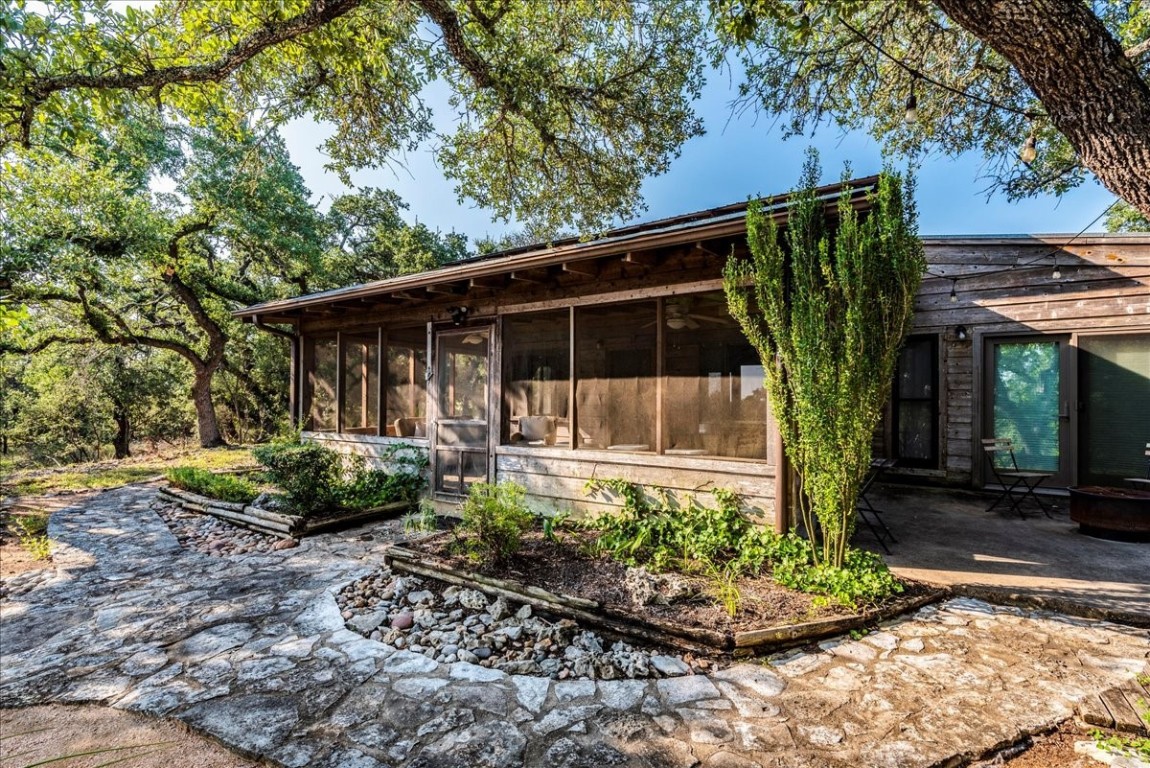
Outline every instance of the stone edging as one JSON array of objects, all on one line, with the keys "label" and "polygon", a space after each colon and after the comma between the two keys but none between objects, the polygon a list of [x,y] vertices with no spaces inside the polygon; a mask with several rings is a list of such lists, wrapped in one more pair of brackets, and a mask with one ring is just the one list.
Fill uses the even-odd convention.
[{"label": "stone edging", "polygon": [[1145,629],[1150,628],[1150,614],[1119,610],[1091,605],[1074,599],[1052,596],[1044,596],[1013,592],[1006,588],[975,585],[951,585],[947,589],[951,595],[966,597],[1003,605],[1009,605],[1029,609],[1038,609],[1083,618],[1099,620]]},{"label": "stone edging", "polygon": [[489,592],[603,629],[647,641],[652,641],[694,651],[702,649],[735,653],[739,655],[784,648],[866,627],[918,609],[946,597],[946,590],[937,589],[926,594],[897,601],[891,605],[854,615],[741,632],[725,632],[687,627],[641,618],[588,599],[555,594],[541,588],[455,569],[437,558],[392,545],[384,559],[393,570],[407,572]]}]

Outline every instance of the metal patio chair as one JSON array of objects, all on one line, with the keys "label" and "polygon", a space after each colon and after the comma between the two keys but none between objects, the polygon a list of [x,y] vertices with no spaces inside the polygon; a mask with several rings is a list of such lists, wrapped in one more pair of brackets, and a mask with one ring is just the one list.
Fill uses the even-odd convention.
[{"label": "metal patio chair", "polygon": [[1150,441],[1146,445],[1145,455],[1147,459],[1146,464],[1146,472],[1145,477],[1135,477],[1125,478],[1125,481],[1132,484],[1136,487],[1142,488],[1150,490]]},{"label": "metal patio chair", "polygon": [[870,470],[860,490],[856,507],[858,516],[874,536],[886,554],[892,554],[886,542],[899,543],[881,516],[881,510],[875,508],[866,495],[875,482],[880,480],[884,472],[898,462],[894,459],[872,459]]},{"label": "metal patio chair", "polygon": [[[1011,511],[1017,512],[1021,518],[1026,519],[1021,506],[1027,498],[1032,499],[1048,518],[1052,518],[1049,509],[1034,492],[1043,481],[1052,477],[1054,473],[1019,469],[1013,450],[1012,440],[1005,438],[991,438],[981,440],[992,471],[1003,490],[991,505],[986,508],[990,512],[1005,500],[1010,502]],[[999,467],[1000,456],[1005,453],[1009,458],[1009,466]]]}]

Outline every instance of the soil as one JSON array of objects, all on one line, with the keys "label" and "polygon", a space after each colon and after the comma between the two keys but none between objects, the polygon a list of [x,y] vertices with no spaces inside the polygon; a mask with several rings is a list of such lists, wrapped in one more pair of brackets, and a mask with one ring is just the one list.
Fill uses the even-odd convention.
[{"label": "soil", "polygon": [[6,529],[0,529],[0,579],[6,579],[25,572],[51,567],[51,562],[35,558],[20,546],[18,539],[14,536],[8,533]]},{"label": "soil", "polygon": [[37,559],[21,546],[19,538],[9,529],[8,522],[10,516],[16,513],[6,511],[0,514],[0,579],[6,579],[22,573],[51,567],[51,561]]},{"label": "soil", "polygon": [[[0,768],[14,768],[45,763],[66,765],[70,768],[93,768],[115,761],[118,768],[171,768],[174,764],[199,768],[252,768],[261,765],[234,754],[210,739],[195,733],[179,723],[152,719],[141,715],[95,706],[72,706],[53,705],[0,710],[0,735],[3,745]],[[67,756],[99,749],[99,754],[63,759]]]},{"label": "soil", "polygon": [[[504,566],[478,565],[453,550],[453,536],[441,534],[405,546],[439,558],[453,567],[476,570],[482,574],[540,587],[554,593],[588,599],[642,618],[660,620],[722,632],[736,632],[851,615],[853,611],[840,605],[827,605],[816,596],[791,590],[777,584],[767,575],[740,578],[737,582],[740,602],[737,616],[733,619],[715,597],[713,582],[699,575],[682,576],[690,593],[667,604],[634,605],[624,585],[628,567],[607,557],[593,557],[585,554],[595,534],[591,532],[562,532],[560,542],[549,541],[538,531],[524,535],[521,548]],[[921,584],[909,583],[900,598],[915,595],[927,590]]]},{"label": "soil", "polygon": [[1090,740],[1087,730],[1072,719],[1064,722],[1055,730],[1049,734],[1035,737],[1033,746],[1017,756],[1007,760],[1001,764],[1014,768],[1099,768],[1102,764],[1085,755],[1077,753],[1075,749],[1075,742]]}]

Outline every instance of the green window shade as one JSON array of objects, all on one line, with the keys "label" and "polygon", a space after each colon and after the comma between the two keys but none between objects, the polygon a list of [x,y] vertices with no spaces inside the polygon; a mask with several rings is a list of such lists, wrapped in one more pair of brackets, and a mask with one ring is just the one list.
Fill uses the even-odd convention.
[{"label": "green window shade", "polygon": [[[994,355],[994,438],[1008,438],[1013,442],[1015,458],[1020,469],[1050,472],[1058,472],[1059,466],[1060,343],[1056,342],[1037,341],[996,344]],[[1003,455],[997,459],[1002,467],[1009,466],[1009,456]]]},{"label": "green window shade", "polygon": [[1083,408],[1079,481],[1084,484],[1118,485],[1127,477],[1144,477],[1146,473],[1145,445],[1150,441],[1150,334],[1084,337],[1079,344],[1079,357],[1081,397]]}]

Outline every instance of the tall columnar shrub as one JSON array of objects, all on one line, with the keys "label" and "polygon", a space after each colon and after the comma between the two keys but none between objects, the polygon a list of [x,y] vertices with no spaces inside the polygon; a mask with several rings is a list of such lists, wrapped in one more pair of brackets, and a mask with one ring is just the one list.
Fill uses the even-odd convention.
[{"label": "tall columnar shrub", "polygon": [[785,450],[803,484],[798,498],[805,527],[815,540],[814,555],[820,563],[842,567],[854,525],[857,494],[870,465],[872,436],[889,393],[900,347],[911,325],[914,298],[926,263],[917,233],[912,181],[889,171],[880,176],[867,213],[856,212],[846,189],[832,209],[815,194],[820,170],[816,153],[810,152],[805,165],[801,187],[794,192],[784,232],[760,204],[750,205],[747,217],[751,260],[731,258],[725,270],[725,285],[730,311],[762,358],[771,406],[783,437]]}]

